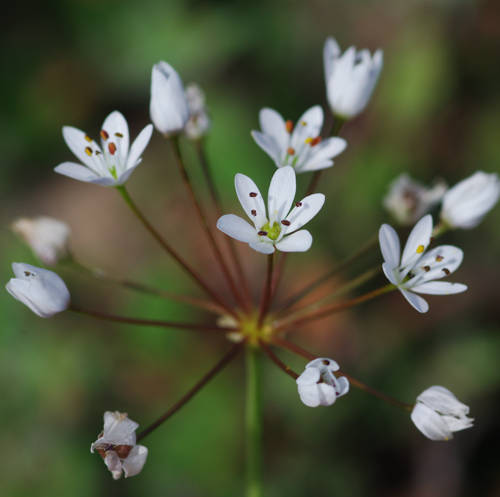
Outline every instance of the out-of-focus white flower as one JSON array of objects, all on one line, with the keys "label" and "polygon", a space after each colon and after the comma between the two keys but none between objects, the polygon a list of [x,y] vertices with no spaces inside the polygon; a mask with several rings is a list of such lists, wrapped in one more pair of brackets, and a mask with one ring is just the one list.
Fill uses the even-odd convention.
[{"label": "out-of-focus white flower", "polygon": [[453,393],[447,389],[441,386],[432,386],[424,391],[417,397],[417,401],[411,413],[411,418],[416,427],[429,439],[437,441],[448,440],[453,438],[453,432],[463,430],[473,426],[473,419],[468,417],[469,407],[459,401]]},{"label": "out-of-focus white flower", "polygon": [[486,214],[494,207],[500,196],[500,180],[498,175],[494,173],[489,174],[481,171],[478,171],[471,176],[463,180],[450,189],[444,196],[441,214],[441,219],[448,225],[454,228],[470,229],[478,225]]},{"label": "out-of-focus white flower", "polygon": [[151,87],[150,116],[153,123],[157,130],[163,134],[168,136],[178,134],[184,129],[189,118],[189,112],[188,103],[181,78],[174,68],[164,61],[162,61],[154,65],[152,72]]},{"label": "out-of-focus white flower", "polygon": [[414,180],[408,174],[402,174],[391,183],[388,194],[384,198],[383,205],[399,224],[403,226],[414,224],[435,205],[440,201],[445,193],[447,188],[444,182],[436,182],[433,187],[428,188],[420,183]]},{"label": "out-of-focus white flower", "polygon": [[455,246],[445,245],[439,246],[426,253],[426,249],[430,245],[433,224],[431,215],[425,215],[415,226],[409,236],[401,257],[399,237],[394,229],[385,223],[379,230],[379,242],[384,261],[382,268],[389,281],[397,287],[409,303],[418,311],[422,313],[427,312],[429,307],[427,302],[413,292],[434,295],[456,294],[466,290],[468,286],[458,283],[434,281],[453,273],[460,265],[463,258],[463,251]]},{"label": "out-of-focus white flower", "polygon": [[198,85],[191,83],[186,88],[185,92],[189,110],[190,116],[185,126],[184,132],[189,139],[194,140],[198,140],[207,134],[211,126],[211,121],[208,115],[205,103],[205,96],[203,91]]},{"label": "out-of-focus white flower", "polygon": [[19,218],[13,222],[12,228],[15,233],[21,236],[30,247],[38,258],[46,265],[55,265],[58,261],[66,256],[68,251],[68,241],[70,233],[70,229],[66,223],[50,217],[41,216],[34,218]]},{"label": "out-of-focus white flower", "polygon": [[307,364],[304,371],[296,380],[299,395],[302,402],[308,407],[329,406],[333,404],[338,397],[346,394],[349,390],[349,382],[346,377],[336,377],[334,372],[339,370],[339,366],[334,360],[327,358],[317,358]]},{"label": "out-of-focus white flower", "polygon": [[326,85],[328,101],[333,114],[343,119],[349,119],[355,117],[364,110],[373,92],[383,65],[383,54],[381,50],[377,50],[372,56],[368,50],[356,51],[355,47],[350,47],[342,54],[339,46],[335,39],[329,37],[325,43],[323,53]]},{"label": "out-of-focus white flower", "polygon": [[332,137],[322,140],[320,134],[323,123],[323,109],[319,106],[314,106],[306,111],[300,118],[294,127],[293,121],[285,121],[281,115],[273,109],[265,108],[260,111],[259,116],[261,131],[251,131],[252,136],[261,149],[265,151],[275,162],[277,167],[292,166],[297,173],[317,170],[330,167],[334,164],[333,158],[341,153],[345,148],[347,144],[344,139],[337,137]]},{"label": "out-of-focus white flower", "polygon": [[10,279],[6,286],[7,291],[15,298],[30,308],[34,313],[43,318],[47,318],[52,316],[67,309],[70,301],[70,294],[63,280],[54,272],[23,263],[13,263],[12,268],[16,278]]},{"label": "out-of-focus white flower", "polygon": [[114,111],[106,117],[100,132],[101,146],[84,132],[76,128],[68,126],[63,127],[63,136],[69,148],[83,164],[71,162],[65,162],[55,167],[55,172],[82,181],[107,186],[119,186],[124,184],[141,161],[141,156],[150,139],[153,128],[151,124],[147,125],[140,133],[129,148],[129,131],[127,121],[120,112]]},{"label": "out-of-focus white flower", "polygon": [[140,445],[136,445],[136,436],[135,432],[139,425],[135,422],[129,419],[126,413],[106,411],[104,414],[104,427],[103,431],[95,442],[91,446],[91,452],[97,451],[100,454],[113,477],[117,481],[124,474],[125,478],[136,475],[141,471],[146,461],[148,450],[145,446]]},{"label": "out-of-focus white flower", "polygon": [[250,178],[242,174],[237,174],[235,178],[235,185],[237,196],[246,214],[253,221],[254,227],[240,217],[233,214],[225,215],[219,218],[217,225],[218,229],[235,239],[249,244],[251,248],[261,253],[270,254],[276,249],[286,252],[301,252],[306,251],[311,247],[312,237],[308,230],[298,230],[315,216],[323,206],[325,199],[324,195],[318,193],[310,195],[295,204],[294,208],[290,212],[296,192],[296,177],[293,167],[286,166],[277,170],[272,178],[268,194],[268,216],[263,198],[258,188]]}]

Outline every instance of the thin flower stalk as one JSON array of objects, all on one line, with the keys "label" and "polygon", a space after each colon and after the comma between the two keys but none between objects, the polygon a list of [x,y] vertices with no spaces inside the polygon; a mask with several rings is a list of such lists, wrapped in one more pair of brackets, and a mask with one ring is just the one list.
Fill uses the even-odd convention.
[{"label": "thin flower stalk", "polygon": [[274,266],[274,253],[267,255],[267,269],[266,280],[264,286],[260,307],[258,322],[258,327],[261,327],[269,309],[271,303],[272,297],[273,272]]},{"label": "thin flower stalk", "polygon": [[191,331],[214,332],[225,333],[237,331],[237,328],[224,328],[214,325],[206,325],[194,323],[177,322],[171,321],[134,318],[115,315],[98,311],[81,308],[73,304],[72,303],[68,310],[95,318],[106,321],[118,322],[125,324],[149,326],[167,328],[193,330]]},{"label": "thin flower stalk", "polygon": [[300,376],[287,365],[282,361],[279,358],[272,350],[264,341],[260,341],[260,345],[264,351],[273,362],[282,370],[288,375],[292,377],[295,380]]},{"label": "thin flower stalk", "polygon": [[217,261],[232,292],[234,297],[238,303],[244,307],[247,305],[243,300],[226,263],[209,225],[206,217],[196,196],[188,173],[182,155],[178,138],[173,136],[170,140],[183,182],[189,194],[190,199],[194,207],[203,228],[209,241]]},{"label": "thin flower stalk", "polygon": [[166,421],[177,412],[193,398],[201,389],[233,360],[240,350],[243,344],[234,344],[231,348],[196,384],[176,403],[154,422],[137,435],[137,442],[143,439]]}]

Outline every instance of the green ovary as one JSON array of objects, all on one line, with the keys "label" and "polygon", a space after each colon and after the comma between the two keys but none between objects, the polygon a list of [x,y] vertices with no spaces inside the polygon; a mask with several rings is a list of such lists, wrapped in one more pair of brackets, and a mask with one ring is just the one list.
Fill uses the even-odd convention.
[{"label": "green ovary", "polygon": [[280,225],[276,222],[274,222],[272,227],[268,221],[264,226],[262,226],[261,230],[267,232],[267,237],[272,240],[274,241],[278,239],[279,235],[280,235],[281,229]]}]

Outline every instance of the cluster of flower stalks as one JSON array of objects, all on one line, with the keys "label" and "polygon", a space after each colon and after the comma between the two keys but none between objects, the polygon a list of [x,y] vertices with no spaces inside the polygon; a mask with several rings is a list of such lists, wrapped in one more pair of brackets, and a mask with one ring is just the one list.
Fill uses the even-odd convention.
[{"label": "cluster of flower stalks", "polygon": [[[277,111],[266,107],[259,112],[260,130],[250,132],[257,145],[273,160],[261,157],[271,176],[267,196],[246,174],[235,175],[235,192],[246,218],[226,212],[221,204],[204,147],[212,125],[202,92],[195,84],[184,88],[180,75],[166,62],[157,63],[152,69],[150,112],[152,124],[148,124],[130,145],[128,123],[120,112],[114,111],[104,120],[98,141],[76,128],[63,127],[63,138],[79,162],[62,162],[54,171],[74,179],[116,189],[141,224],[203,293],[203,297],[180,295],[132,281],[113,279],[115,283],[142,292],[189,304],[211,315],[202,323],[164,321],[107,314],[100,310],[84,309],[71,299],[66,283],[52,270],[21,263],[13,263],[14,276],[6,286],[9,293],[43,319],[66,310],[99,319],[122,323],[190,330],[228,337],[229,351],[180,399],[147,428],[135,435],[139,425],[122,412],[105,411],[104,428],[90,448],[101,456],[114,479],[136,475],[143,469],[149,451],[141,442],[182,407],[243,350],[247,360],[247,416],[248,496],[261,495],[258,355],[266,356],[293,380],[302,403],[311,408],[331,406],[353,386],[409,412],[414,425],[430,440],[449,440],[454,432],[473,426],[468,407],[443,386],[430,386],[409,404],[390,397],[346,373],[333,358],[319,357],[289,341],[286,334],[307,324],[397,290],[419,314],[430,309],[422,294],[449,295],[467,291],[466,285],[444,280],[462,264],[463,252],[459,247],[435,243],[451,229],[473,229],[494,206],[500,195],[499,176],[478,171],[451,188],[441,181],[428,188],[403,174],[392,183],[383,204],[399,226],[413,226],[403,250],[396,230],[387,223],[360,249],[280,302],[275,297],[289,252],[311,251],[314,237],[304,226],[321,213],[328,199],[316,190],[321,175],[331,168],[348,143],[339,136],[342,126],[366,108],[383,67],[382,53],[350,48],[343,53],[334,39],[327,39],[323,51],[327,98],[332,115],[324,126],[324,111],[318,104],[308,109],[296,122],[284,119]],[[189,202],[193,204],[220,275],[220,281],[208,280],[151,224],[124,187],[150,141],[154,127],[171,146]],[[68,248],[69,228],[58,220],[43,217],[17,220],[13,226],[46,267],[70,262],[102,279],[108,276],[76,262]],[[306,303],[303,299],[364,254],[372,251],[379,242],[382,262],[331,294]],[[218,234],[192,186],[180,144],[181,137],[189,140],[198,153],[212,201],[219,215],[216,226],[223,234]],[[263,274],[259,279],[260,296],[257,302],[252,300],[251,281],[238,255],[235,241],[249,245],[243,249],[261,253]],[[388,284],[356,297],[338,299],[384,272]],[[295,373],[280,357],[280,348],[299,355],[305,363],[303,371]],[[308,193],[301,199],[296,197],[297,180],[303,180]],[[429,211],[441,207],[436,224]]]}]

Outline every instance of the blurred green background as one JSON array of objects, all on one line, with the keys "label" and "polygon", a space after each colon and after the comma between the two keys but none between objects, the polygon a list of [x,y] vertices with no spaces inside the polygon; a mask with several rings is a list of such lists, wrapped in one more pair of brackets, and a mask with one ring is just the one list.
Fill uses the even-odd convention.
[{"label": "blurred green background", "polygon": [[[257,127],[258,109],[270,105],[292,120],[313,104],[325,103],[321,48],[327,35],[334,35],[341,45],[384,49],[385,64],[378,87],[366,112],[342,130],[350,145],[322,179],[319,190],[327,194],[327,206],[310,226],[316,240],[310,253],[291,255],[282,288],[282,295],[330,267],[370,237],[387,218],[380,203],[392,178],[404,171],[427,183],[440,176],[452,184],[478,170],[499,171],[500,67],[500,4],[495,1],[450,0],[264,1],[56,0],[5,5],[3,13],[1,142],[2,165],[0,169],[2,281],[11,278],[10,261],[37,262],[8,228],[14,217],[44,214],[63,219],[72,226],[72,250],[84,264],[181,293],[199,294],[149,238],[112,190],[73,181],[51,172],[54,166],[73,157],[61,138],[61,125],[72,124],[96,137],[105,116],[115,108],[125,113],[134,136],[148,121],[150,69],[161,58],[175,66],[186,82],[195,81],[204,87],[214,123],[208,146],[219,188],[229,210],[236,208],[232,183],[235,172],[248,173],[264,188],[275,168],[268,157],[254,144],[248,131]],[[317,354],[334,357],[347,372],[409,403],[430,384],[443,384],[470,406],[477,425],[448,443],[433,443],[423,438],[403,413],[355,389],[331,408],[312,410],[300,404],[293,381],[269,363],[265,367],[265,496],[500,496],[499,422],[496,407],[500,408],[498,270],[500,208],[496,208],[476,230],[450,233],[443,241],[464,247],[465,259],[454,280],[469,284],[469,292],[453,297],[430,298],[431,311],[422,317],[396,293],[312,326],[293,338]],[[0,300],[1,494],[10,497],[38,496],[231,496],[243,494],[244,461],[243,426],[244,377],[241,357],[177,415],[144,441],[151,453],[142,474],[129,480],[113,481],[99,457],[88,452],[100,429],[103,410],[122,410],[145,427],[188,389],[228,348],[226,341],[193,333],[111,325],[67,313],[42,321],[3,292]],[[131,193],[170,241],[208,277],[218,278],[205,241],[185,197],[167,144],[156,133],[129,185]],[[135,294],[61,269],[75,302],[100,310],[136,316],[208,321],[185,306]],[[263,273],[263,259],[240,247],[257,290]],[[378,249],[343,277],[355,276],[380,260]],[[203,187],[194,154],[189,155],[196,186]],[[280,354],[299,371],[304,361]],[[303,190],[310,178],[301,176]]]}]

